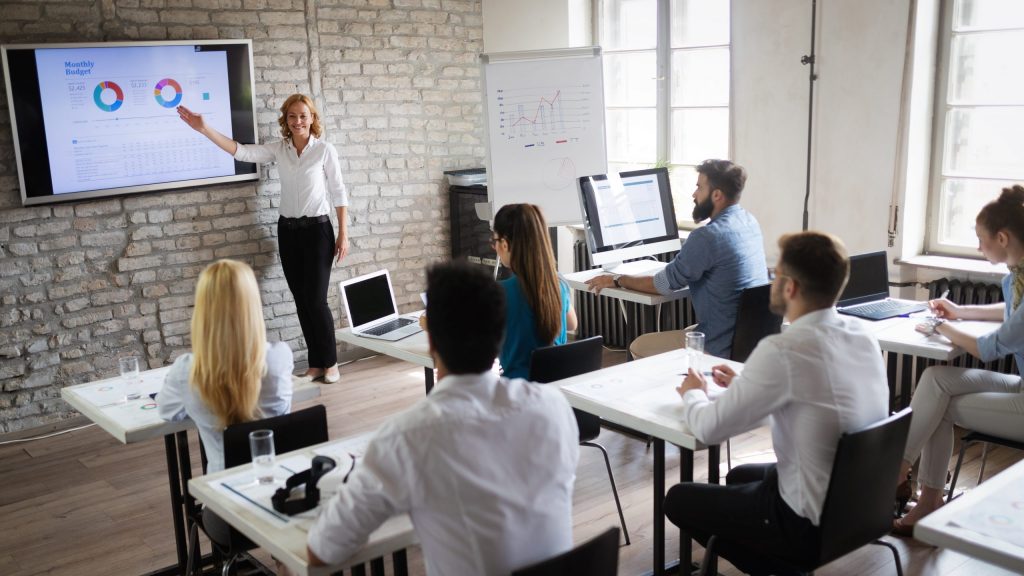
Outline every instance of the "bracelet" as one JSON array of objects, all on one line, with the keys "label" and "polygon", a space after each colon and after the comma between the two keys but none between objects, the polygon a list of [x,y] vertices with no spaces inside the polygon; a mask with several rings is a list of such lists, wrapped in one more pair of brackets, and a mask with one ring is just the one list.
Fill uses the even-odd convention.
[{"label": "bracelet", "polygon": [[938,326],[942,325],[946,320],[942,318],[936,318],[927,319],[930,330],[927,335],[930,336],[936,334]]},{"label": "bracelet", "polygon": [[619,280],[621,276],[622,275],[613,275],[613,283],[616,288],[622,288],[622,287]]}]

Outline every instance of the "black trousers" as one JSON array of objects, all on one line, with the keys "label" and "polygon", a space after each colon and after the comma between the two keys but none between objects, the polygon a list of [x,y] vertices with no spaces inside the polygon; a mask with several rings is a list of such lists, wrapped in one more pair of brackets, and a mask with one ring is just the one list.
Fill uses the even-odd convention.
[{"label": "black trousers", "polygon": [[333,315],[328,307],[327,296],[335,245],[334,231],[328,216],[322,216],[317,218],[280,218],[278,228],[280,257],[284,274],[295,303],[297,314],[308,351],[308,365],[312,368],[327,368],[337,364],[337,350]]},{"label": "black trousers", "polygon": [[801,572],[792,566],[812,564],[820,548],[820,531],[809,520],[798,515],[788,506],[779,493],[776,464],[745,464],[732,469],[727,476],[725,486],[712,484],[684,483],[673,486],[666,495],[665,506],[666,514],[670,521],[687,532],[705,546],[712,535],[717,535],[716,548],[719,556],[726,559],[743,572],[750,574],[796,574]]}]

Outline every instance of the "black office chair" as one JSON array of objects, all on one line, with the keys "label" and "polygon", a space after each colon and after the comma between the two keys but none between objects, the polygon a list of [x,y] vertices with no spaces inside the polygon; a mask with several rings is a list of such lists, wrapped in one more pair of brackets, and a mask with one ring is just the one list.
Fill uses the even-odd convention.
[{"label": "black office chair", "polygon": [[[732,342],[730,359],[737,362],[745,362],[756,347],[760,340],[767,336],[780,333],[783,317],[775,314],[769,309],[771,284],[769,283],[744,289],[740,296]],[[726,440],[727,468],[731,470],[731,442]]]},{"label": "black office chair", "polygon": [[986,434],[975,431],[968,431],[965,435],[961,437],[961,445],[957,462],[951,480],[947,496],[947,503],[953,499],[954,491],[966,450],[970,445],[980,442],[984,443],[981,466],[977,483],[980,484],[983,479],[988,448],[988,444],[995,444],[1019,450],[1024,450],[1024,443],[1017,441]]},{"label": "black office chair", "polygon": [[783,317],[775,314],[769,309],[771,283],[744,289],[740,296],[736,319],[730,359],[739,362],[745,362],[761,339],[769,335],[780,333]]},{"label": "black office chair", "polygon": [[618,555],[619,528],[611,527],[603,533],[565,553],[529,566],[512,571],[511,576],[554,576],[577,575],[598,576],[616,576],[618,571]]},{"label": "black office chair", "polygon": [[[603,336],[593,337],[556,346],[537,348],[532,352],[529,380],[538,383],[548,383],[601,369]],[[601,451],[604,458],[626,544],[630,545],[630,540],[612,471],[608,454],[603,446],[592,441],[600,435],[601,421],[599,417],[574,409],[579,431],[579,442],[581,446],[595,447]]]},{"label": "black office chair", "polygon": [[[793,571],[810,572],[869,543],[885,546],[891,550],[895,559],[897,576],[903,576],[900,556],[895,546],[879,539],[890,532],[892,525],[893,478],[897,477],[902,461],[912,414],[909,407],[902,411],[857,432],[842,434],[839,439],[819,526],[821,539],[818,554],[813,560],[794,564],[791,560],[776,558],[765,559],[772,564],[789,566]],[[707,575],[715,568],[718,536],[711,536],[699,574]]]},{"label": "black office chair", "polygon": [[[231,425],[223,431],[225,469],[252,462],[251,452],[248,438],[251,431],[266,429],[274,431],[275,454],[282,454],[328,441],[327,411],[323,405],[316,405],[302,410],[274,417]],[[221,557],[225,559],[222,570],[223,576],[228,576],[232,566],[246,551],[256,548],[256,544],[234,529],[229,529],[229,534],[225,536],[219,531],[213,534],[204,526],[204,530]],[[189,556],[187,565],[189,574],[193,570],[194,553],[198,548],[198,523],[193,522],[190,531]],[[209,518],[213,513],[206,510],[203,518]],[[213,522],[225,523],[217,517]]]}]

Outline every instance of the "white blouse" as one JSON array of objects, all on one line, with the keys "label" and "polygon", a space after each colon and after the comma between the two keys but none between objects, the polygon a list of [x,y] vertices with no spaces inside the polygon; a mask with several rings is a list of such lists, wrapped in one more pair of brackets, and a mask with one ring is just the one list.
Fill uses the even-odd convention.
[{"label": "white blouse", "polygon": [[[187,353],[176,359],[166,377],[162,388],[156,398],[159,414],[165,421],[180,421],[190,417],[195,423],[205,448],[208,461],[208,473],[224,470],[223,427],[218,419],[209,409],[189,382],[193,354]],[[266,357],[267,371],[262,380],[258,406],[262,419],[290,413],[292,396],[292,373],[294,366],[292,353],[288,345],[281,341],[267,345]]]},{"label": "white blouse", "polygon": [[240,162],[260,163],[277,162],[281,184],[281,201],[279,212],[281,216],[292,218],[328,215],[332,207],[348,206],[347,189],[343,183],[338,152],[332,144],[312,136],[300,157],[289,139],[284,139],[268,144],[238,144],[234,158]]}]

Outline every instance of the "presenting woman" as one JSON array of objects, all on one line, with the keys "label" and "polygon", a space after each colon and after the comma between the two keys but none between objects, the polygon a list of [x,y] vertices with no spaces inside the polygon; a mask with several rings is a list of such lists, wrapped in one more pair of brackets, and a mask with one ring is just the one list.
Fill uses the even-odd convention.
[{"label": "presenting woman", "polygon": [[[924,372],[912,398],[913,416],[899,481],[905,479],[913,463],[920,454],[919,478],[922,488],[917,505],[903,518],[894,521],[893,533],[910,537],[916,522],[942,505],[942,496],[952,449],[954,424],[983,433],[1024,442],[1024,399],[1020,374],[1003,374],[980,369],[944,367],[930,367]],[[985,205],[977,216],[975,228],[980,251],[990,263],[1006,263],[1011,273],[1002,280],[1005,303],[976,306],[959,306],[945,299],[929,302],[938,319],[918,326],[919,331],[944,335],[954,344],[987,363],[1013,353],[1019,371],[1024,364],[1024,313],[1021,301],[1024,294],[1024,187],[1017,185],[1004,189],[998,199]],[[993,332],[976,338],[959,329],[953,319],[1002,321],[1001,326]]]},{"label": "presenting woman", "polygon": [[494,218],[492,243],[501,262],[511,269],[514,275],[500,283],[505,290],[507,310],[506,333],[499,359],[505,378],[528,378],[532,351],[539,347],[566,343],[567,330],[576,330],[577,318],[570,301],[570,291],[566,282],[558,278],[547,226],[539,208],[531,204],[510,204],[502,207]]},{"label": "presenting woman", "polygon": [[158,395],[158,411],[163,420],[178,421],[190,416],[198,428],[208,459],[208,473],[224,469],[223,430],[230,425],[289,413],[291,407],[293,358],[290,348],[283,342],[267,343],[262,304],[255,276],[249,265],[233,260],[219,260],[206,268],[199,276],[191,325],[192,352],[178,357],[172,366]]},{"label": "presenting woman", "polygon": [[[339,380],[334,320],[326,301],[332,265],[345,257],[349,248],[347,228],[347,192],[342,180],[338,153],[333,145],[320,139],[323,133],[319,113],[309,96],[295,94],[285,99],[278,122],[284,139],[268,144],[241,144],[226,137],[205,123],[202,116],[182,106],[177,107],[181,119],[239,161],[256,163],[277,162],[281,185],[278,230],[280,255],[283,271],[294,300],[299,321],[308,349],[308,369],[305,375],[331,384]],[[336,239],[329,216],[332,204],[336,211],[339,228]]]}]

